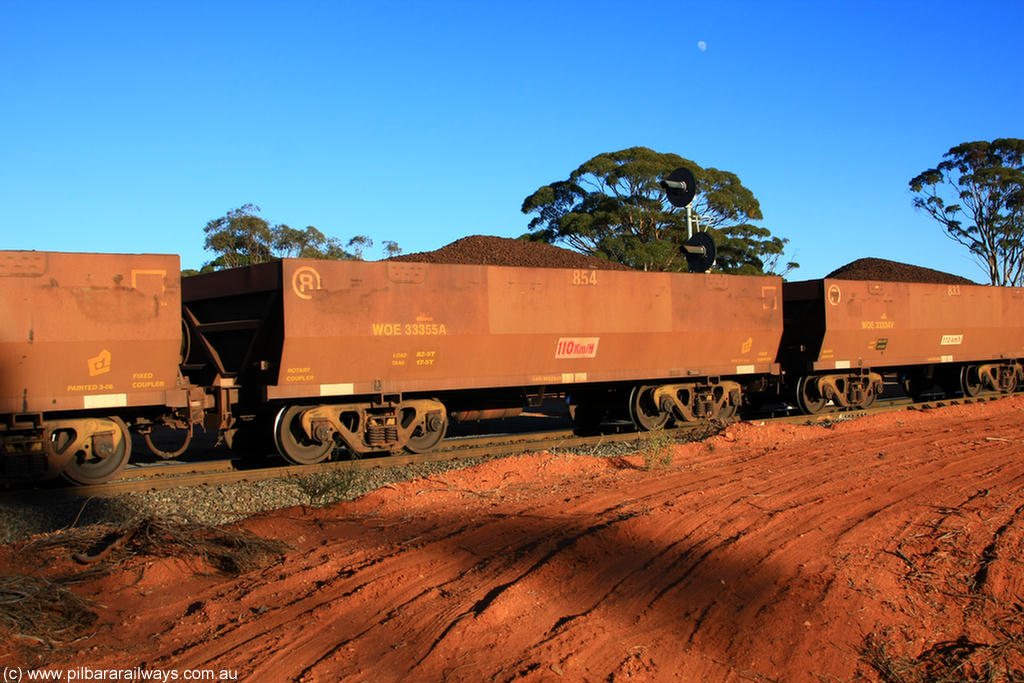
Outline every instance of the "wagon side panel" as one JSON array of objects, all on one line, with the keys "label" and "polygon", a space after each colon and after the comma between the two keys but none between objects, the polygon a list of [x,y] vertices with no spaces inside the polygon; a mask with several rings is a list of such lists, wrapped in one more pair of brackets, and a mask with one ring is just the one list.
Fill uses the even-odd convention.
[{"label": "wagon side panel", "polygon": [[1024,361],[1024,287],[1002,288],[1002,324],[1000,328],[1001,339],[999,345],[1001,349],[1005,349],[1005,354],[1009,357]]},{"label": "wagon side panel", "polygon": [[821,298],[818,304],[825,320],[821,346],[810,360],[814,370],[826,370],[877,367],[899,367],[1004,358],[1019,346],[1013,330],[1020,327],[1007,316],[1005,301],[1013,300],[1003,289],[983,286],[840,280],[824,279],[820,288]]},{"label": "wagon side panel", "polygon": [[780,279],[606,271],[394,263],[317,262],[287,259],[282,267],[284,342],[277,382],[267,389],[269,399],[560,384],[771,371],[781,331]]},{"label": "wagon side panel", "polygon": [[172,255],[127,255],[0,251],[0,316],[5,322],[0,328],[0,413],[39,413],[71,410],[102,409],[165,404],[167,392],[176,388],[181,344],[179,257]]}]

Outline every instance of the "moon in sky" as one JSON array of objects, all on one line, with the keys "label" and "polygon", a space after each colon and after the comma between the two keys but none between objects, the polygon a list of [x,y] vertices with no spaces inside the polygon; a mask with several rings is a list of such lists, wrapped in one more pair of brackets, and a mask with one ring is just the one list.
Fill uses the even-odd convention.
[{"label": "moon in sky", "polygon": [[707,47],[707,45],[705,41],[701,40],[697,42],[697,46],[700,51],[706,51]]}]

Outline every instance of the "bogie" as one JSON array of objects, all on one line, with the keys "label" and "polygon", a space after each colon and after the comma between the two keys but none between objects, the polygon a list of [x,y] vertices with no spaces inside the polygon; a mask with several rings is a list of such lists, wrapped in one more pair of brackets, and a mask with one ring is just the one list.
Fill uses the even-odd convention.
[{"label": "bogie", "polygon": [[344,447],[356,454],[408,451],[416,453],[428,452],[437,447],[443,439],[449,423],[444,405],[435,399],[417,399],[393,402],[334,404],[307,406],[295,405],[282,407],[276,417],[274,430],[276,450],[286,459],[297,464],[313,464],[327,459],[335,448]]},{"label": "bogie", "polygon": [[817,414],[830,409],[865,409],[873,405],[876,399],[881,394],[884,385],[882,376],[876,372],[864,371],[855,373],[836,373],[817,375],[807,375],[799,377],[794,385],[793,394],[794,400],[801,411],[807,414]]}]

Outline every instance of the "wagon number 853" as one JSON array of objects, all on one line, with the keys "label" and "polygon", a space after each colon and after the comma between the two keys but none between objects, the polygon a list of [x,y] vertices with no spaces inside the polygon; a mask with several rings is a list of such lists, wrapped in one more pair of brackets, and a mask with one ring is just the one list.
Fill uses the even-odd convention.
[{"label": "wagon number 853", "polygon": [[583,286],[597,284],[597,270],[572,270],[572,284]]}]

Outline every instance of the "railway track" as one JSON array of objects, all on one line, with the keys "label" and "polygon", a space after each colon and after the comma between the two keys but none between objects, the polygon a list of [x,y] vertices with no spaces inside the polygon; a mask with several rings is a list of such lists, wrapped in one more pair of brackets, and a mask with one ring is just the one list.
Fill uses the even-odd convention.
[{"label": "railway track", "polygon": [[[96,485],[22,489],[0,492],[0,503],[43,497],[66,498],[111,497],[131,492],[160,490],[180,486],[219,485],[279,478],[299,477],[353,470],[358,471],[489,457],[497,457],[546,450],[595,449],[610,444],[634,442],[640,448],[646,433],[620,430],[595,436],[576,436],[567,428],[526,433],[459,437],[445,441],[442,448],[432,453],[383,456],[362,459],[334,460],[314,465],[282,465],[274,456],[267,456],[265,465],[252,459],[241,458],[188,462],[162,462],[129,466],[116,481]],[[944,399],[915,403],[905,396],[881,400],[869,409],[825,413],[817,415],[768,414],[750,421],[801,424],[832,423],[895,410],[926,410],[951,405],[976,403],[1002,399],[1002,395],[993,394],[969,398]],[[675,439],[693,438],[700,433],[710,434],[718,431],[706,422],[664,430]]]},{"label": "railway track", "polygon": [[[282,465],[271,456],[267,456],[268,466],[253,466],[252,461],[241,459],[181,463],[175,462],[140,465],[126,468],[119,479],[104,484],[16,490],[0,493],[0,501],[7,502],[17,498],[47,496],[74,497],[106,497],[137,491],[151,491],[179,486],[218,485],[238,482],[314,475],[349,470],[366,470],[498,456],[555,449],[576,449],[637,440],[644,437],[636,432],[613,433],[590,437],[580,437],[567,430],[509,435],[502,437],[489,436],[462,438],[447,443],[443,449],[427,454],[407,454],[358,459],[329,461],[313,465]],[[671,433],[680,435],[707,427],[702,424],[667,430]]]}]

